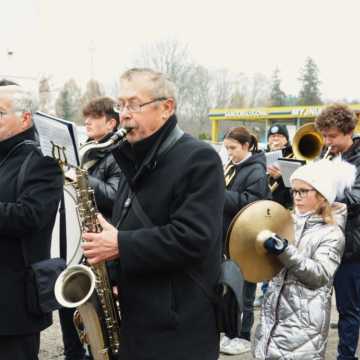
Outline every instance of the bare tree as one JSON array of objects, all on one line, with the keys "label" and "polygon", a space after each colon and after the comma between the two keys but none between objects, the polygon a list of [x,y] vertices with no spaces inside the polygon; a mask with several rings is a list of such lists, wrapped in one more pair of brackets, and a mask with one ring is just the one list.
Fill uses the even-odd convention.
[{"label": "bare tree", "polygon": [[253,77],[250,84],[249,88],[248,99],[248,107],[264,106],[268,101],[270,90],[269,86],[269,82],[266,77],[266,76],[260,73],[256,73]]},{"label": "bare tree", "polygon": [[202,127],[207,125],[207,115],[209,104],[210,80],[210,76],[207,70],[203,67],[194,63],[190,57],[187,46],[183,46],[177,40],[166,40],[142,48],[140,54],[134,62],[136,66],[144,67],[148,67],[167,74],[172,81],[176,84],[178,93],[177,96],[177,113],[179,121],[186,131],[193,133],[195,135],[202,131]]},{"label": "bare tree", "polygon": [[190,81],[190,70],[192,63],[187,46],[181,44],[175,40],[164,40],[151,45],[146,46],[141,49],[140,55],[135,62],[136,66],[148,67],[167,74],[171,80],[175,82],[178,92],[178,103],[181,104],[186,100],[187,96],[187,91],[186,91]]},{"label": "bare tree", "polygon": [[213,72],[211,79],[211,88],[210,101],[212,107],[221,108],[225,108],[230,106],[233,89],[233,78],[229,71],[225,69],[221,69]]},{"label": "bare tree", "polygon": [[104,91],[102,86],[97,80],[91,79],[87,82],[86,86],[86,90],[82,97],[81,98],[81,106],[83,107],[92,100],[98,97],[103,96],[104,96]]},{"label": "bare tree", "polygon": [[247,107],[248,105],[248,93],[249,81],[248,77],[244,74],[242,73],[238,73],[240,74],[234,74],[232,77],[233,81],[232,81],[230,101],[229,103],[229,107],[236,108],[240,108]]}]

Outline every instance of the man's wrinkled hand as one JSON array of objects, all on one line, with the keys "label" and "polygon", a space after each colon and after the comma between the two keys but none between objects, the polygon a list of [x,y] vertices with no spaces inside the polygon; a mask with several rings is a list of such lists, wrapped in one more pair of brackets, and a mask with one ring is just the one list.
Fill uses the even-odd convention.
[{"label": "man's wrinkled hand", "polygon": [[101,233],[83,233],[83,237],[84,241],[82,247],[84,254],[87,260],[90,265],[96,264],[103,261],[115,259],[119,257],[118,238],[118,230],[104,219],[102,215],[98,214],[97,216],[102,229]]}]

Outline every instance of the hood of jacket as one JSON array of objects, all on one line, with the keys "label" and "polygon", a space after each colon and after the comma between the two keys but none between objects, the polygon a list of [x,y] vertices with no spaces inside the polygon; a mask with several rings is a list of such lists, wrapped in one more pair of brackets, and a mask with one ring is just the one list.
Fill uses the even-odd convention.
[{"label": "hood of jacket", "polygon": [[[294,221],[296,225],[296,233],[300,234],[306,229],[311,228],[319,224],[324,224],[325,222],[322,216],[318,214],[311,214],[304,216],[294,213]],[[344,233],[347,217],[347,206],[342,203],[335,202],[332,206],[332,215],[335,222],[341,229]]]},{"label": "hood of jacket", "polygon": [[243,168],[248,167],[246,166],[251,166],[255,163],[260,164],[266,171],[266,159],[265,155],[263,151],[258,151],[254,153],[253,153],[248,159],[241,163],[237,165],[235,165],[236,170],[239,171]]}]

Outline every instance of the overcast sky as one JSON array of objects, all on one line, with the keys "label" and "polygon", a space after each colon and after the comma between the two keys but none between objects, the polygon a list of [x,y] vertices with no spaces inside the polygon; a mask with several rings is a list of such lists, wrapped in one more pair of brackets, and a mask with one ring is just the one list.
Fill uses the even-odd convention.
[{"label": "overcast sky", "polygon": [[142,46],[166,39],[175,39],[188,46],[191,56],[195,61],[211,70],[224,68],[234,72],[242,72],[249,76],[259,72],[269,77],[276,67],[280,68],[283,89],[286,93],[297,94],[299,72],[308,56],[314,59],[320,69],[321,88],[324,98],[339,99],[360,99],[360,0],[223,0],[219,1],[203,0],[100,0],[2,0],[2,14],[0,24],[0,76],[8,75],[38,79],[43,74],[52,74],[53,83],[60,86],[64,80],[73,77],[83,84],[91,75],[91,68],[96,79],[109,83],[117,79],[120,72],[130,65]]}]

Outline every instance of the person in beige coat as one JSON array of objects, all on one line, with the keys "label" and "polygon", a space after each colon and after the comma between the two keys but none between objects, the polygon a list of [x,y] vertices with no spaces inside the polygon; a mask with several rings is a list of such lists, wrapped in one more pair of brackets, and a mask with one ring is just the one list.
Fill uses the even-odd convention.
[{"label": "person in beige coat", "polygon": [[294,359],[308,360],[324,359],[329,327],[333,279],[336,270],[339,266],[345,243],[344,230],[347,214],[346,205],[334,201],[336,197],[340,202],[345,188],[350,187],[354,181],[356,171],[355,167],[347,163],[339,161],[322,160],[300,167],[291,176],[291,190],[294,201],[294,220],[295,242],[291,244],[265,229],[257,236],[262,240],[267,251],[277,257],[284,267],[271,281],[261,309],[260,319],[252,345],[252,352],[255,359]]}]

